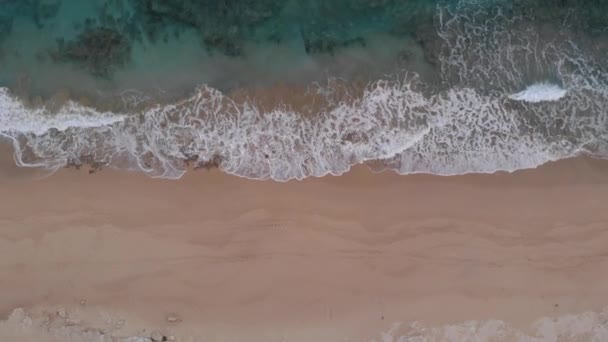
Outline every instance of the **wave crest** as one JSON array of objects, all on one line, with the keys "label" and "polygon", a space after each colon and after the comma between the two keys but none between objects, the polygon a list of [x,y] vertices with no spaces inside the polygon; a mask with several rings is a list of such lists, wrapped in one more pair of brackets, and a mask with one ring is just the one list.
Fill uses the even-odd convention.
[{"label": "wave crest", "polygon": [[557,101],[567,95],[567,91],[566,90],[557,85],[548,83],[538,83],[531,85],[522,91],[509,96],[510,99],[519,101],[523,101],[531,103],[537,103],[544,102]]}]

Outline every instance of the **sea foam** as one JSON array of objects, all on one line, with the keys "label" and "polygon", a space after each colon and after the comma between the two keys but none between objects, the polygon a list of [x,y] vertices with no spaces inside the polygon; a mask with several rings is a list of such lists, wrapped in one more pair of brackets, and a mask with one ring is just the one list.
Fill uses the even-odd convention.
[{"label": "sea foam", "polygon": [[[326,101],[311,113],[282,104],[270,108],[257,106],[255,100],[238,100],[205,84],[183,100],[167,104],[130,106],[139,109],[123,113],[102,112],[70,101],[55,113],[43,108],[30,109],[5,89],[0,91],[0,134],[12,139],[17,163],[21,166],[39,166],[55,169],[69,164],[91,162],[140,171],[153,177],[180,178],[191,165],[216,165],[224,172],[242,177],[282,181],[341,174],[357,164],[374,161],[374,165],[394,170],[401,174],[426,173],[445,175],[507,171],[536,167],[544,163],[585,153],[602,157],[608,145],[608,92],[607,77],[594,59],[566,37],[558,37],[552,42],[543,42],[533,28],[514,18],[488,13],[491,9],[462,1],[462,8],[438,9],[437,34],[442,45],[438,57],[441,81],[440,86],[424,83],[415,73],[406,72],[399,77],[372,82],[356,95]],[[527,84],[530,75],[552,75],[560,85],[543,83],[532,85],[520,93],[507,96],[516,85]],[[312,88],[307,91],[330,95],[337,91],[329,85],[324,88]]]},{"label": "sea foam", "polygon": [[549,83],[537,83],[527,87],[526,89],[520,92],[508,96],[513,100],[522,101],[532,103],[536,103],[553,101],[557,101],[567,95],[567,91],[558,85]]},{"label": "sea foam", "polygon": [[9,133],[15,133],[41,135],[53,129],[62,132],[70,128],[90,128],[107,126],[124,120],[126,116],[109,112],[100,112],[92,108],[82,105],[70,100],[65,103],[58,111],[54,113],[45,107],[31,108],[26,107],[22,102],[15,97],[11,96],[7,88],[0,88],[0,132]]}]

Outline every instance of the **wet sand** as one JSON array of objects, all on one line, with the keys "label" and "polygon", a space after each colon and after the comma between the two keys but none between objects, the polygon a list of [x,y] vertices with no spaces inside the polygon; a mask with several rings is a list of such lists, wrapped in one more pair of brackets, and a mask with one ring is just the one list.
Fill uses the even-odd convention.
[{"label": "wet sand", "polygon": [[[399,176],[390,172],[375,175],[361,166],[343,176],[282,183],[244,180],[214,171],[193,171],[178,181],[152,179],[136,174],[106,170],[90,176],[85,170],[63,170],[47,178],[34,180],[40,173],[14,169],[4,160],[0,169],[0,322],[0,340],[23,341],[85,341],[95,334],[110,337],[142,336],[128,341],[150,341],[151,336],[184,341],[397,341],[398,336],[438,335],[437,340],[470,340],[470,332],[482,337],[501,329],[507,332],[500,340],[518,340],[524,335],[547,337],[533,323],[544,317],[549,330],[573,332],[572,323],[599,334],[607,328],[608,279],[608,162],[579,158],[511,174],[442,177],[423,175]],[[397,322],[402,326],[383,336]]]}]

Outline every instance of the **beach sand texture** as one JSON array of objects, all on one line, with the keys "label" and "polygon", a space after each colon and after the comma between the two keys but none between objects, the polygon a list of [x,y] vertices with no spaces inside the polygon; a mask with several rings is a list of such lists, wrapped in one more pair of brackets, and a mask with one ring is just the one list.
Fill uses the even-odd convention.
[{"label": "beach sand texture", "polygon": [[246,180],[212,171],[191,172],[179,181],[151,179],[141,175],[106,170],[90,176],[86,171],[63,170],[43,179],[38,173],[17,172],[7,161],[2,169],[0,223],[0,341],[150,341],[155,340],[196,341],[434,341],[482,340],[601,341],[607,337],[608,262],[606,248],[608,244],[608,163],[580,157],[512,174],[445,176],[374,174],[359,166],[346,175],[283,183]]}]

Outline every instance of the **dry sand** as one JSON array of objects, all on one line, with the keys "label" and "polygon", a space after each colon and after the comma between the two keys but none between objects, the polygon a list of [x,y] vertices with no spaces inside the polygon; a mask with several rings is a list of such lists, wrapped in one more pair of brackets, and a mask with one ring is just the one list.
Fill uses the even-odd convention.
[{"label": "dry sand", "polygon": [[565,341],[608,338],[608,253],[608,163],[581,158],[512,174],[442,177],[418,175],[374,174],[361,167],[343,176],[284,183],[249,181],[211,171],[196,171],[177,181],[150,179],[140,175],[106,170],[91,176],[85,171],[63,170],[47,178],[35,180],[38,174],[15,169],[2,162],[0,178],[0,341],[150,341],[149,337],[180,341],[399,341],[445,340],[468,341],[477,336],[480,341],[524,340],[557,341],[559,333]]}]

